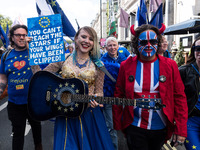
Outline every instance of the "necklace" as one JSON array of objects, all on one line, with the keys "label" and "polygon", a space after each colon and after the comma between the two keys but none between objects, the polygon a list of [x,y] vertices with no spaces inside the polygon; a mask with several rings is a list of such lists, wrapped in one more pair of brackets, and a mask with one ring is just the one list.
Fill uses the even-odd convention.
[{"label": "necklace", "polygon": [[85,62],[86,63],[80,64],[78,62],[76,58],[75,60],[76,66],[78,66],[81,70],[81,68],[86,67],[86,65],[89,60],[88,58]]}]

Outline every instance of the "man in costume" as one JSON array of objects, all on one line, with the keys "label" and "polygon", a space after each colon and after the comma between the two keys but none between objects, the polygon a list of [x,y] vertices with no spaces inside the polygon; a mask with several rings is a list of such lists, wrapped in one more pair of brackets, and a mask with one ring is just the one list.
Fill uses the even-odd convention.
[{"label": "man in costume", "polygon": [[174,134],[172,143],[176,146],[183,143],[187,134],[187,106],[186,97],[184,91],[184,87],[176,62],[166,58],[157,54],[157,49],[160,45],[162,36],[161,35],[166,27],[162,24],[161,30],[151,25],[145,24],[134,30],[134,25],[130,28],[133,35],[132,42],[133,49],[135,50],[136,57],[130,57],[125,61],[121,63],[114,96],[116,97],[132,99],[137,99],[133,106],[124,106],[113,105],[113,116],[114,128],[117,130],[123,130],[126,135],[128,146],[130,150],[160,150],[166,140],[170,139],[173,133]]}]

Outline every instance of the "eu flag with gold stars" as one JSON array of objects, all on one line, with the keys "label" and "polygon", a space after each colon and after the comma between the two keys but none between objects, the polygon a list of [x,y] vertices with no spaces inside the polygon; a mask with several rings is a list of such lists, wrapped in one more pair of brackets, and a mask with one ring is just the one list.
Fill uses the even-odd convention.
[{"label": "eu flag with gold stars", "polygon": [[73,37],[75,36],[76,32],[73,27],[72,25],[65,14],[64,13],[63,11],[56,0],[47,0],[48,4],[49,3],[53,10],[55,14],[60,14],[61,16],[63,28],[63,32],[66,36]]},{"label": "eu flag with gold stars", "polygon": [[1,26],[0,24],[0,38],[2,41],[5,48],[7,48],[9,44],[9,38],[8,37]]}]

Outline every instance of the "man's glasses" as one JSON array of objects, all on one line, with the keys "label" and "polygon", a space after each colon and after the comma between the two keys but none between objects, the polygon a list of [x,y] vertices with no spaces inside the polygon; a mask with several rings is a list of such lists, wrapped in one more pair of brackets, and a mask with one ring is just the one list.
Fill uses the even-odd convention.
[{"label": "man's glasses", "polygon": [[23,37],[24,38],[28,35],[24,34],[13,34],[18,38]]},{"label": "man's glasses", "polygon": [[139,41],[139,44],[142,46],[144,46],[148,44],[148,42],[149,41],[150,44],[152,45],[156,45],[158,42],[158,40],[154,39],[150,39],[150,40],[143,40]]},{"label": "man's glasses", "polygon": [[200,46],[193,46],[194,50],[195,51],[196,51],[200,52]]}]

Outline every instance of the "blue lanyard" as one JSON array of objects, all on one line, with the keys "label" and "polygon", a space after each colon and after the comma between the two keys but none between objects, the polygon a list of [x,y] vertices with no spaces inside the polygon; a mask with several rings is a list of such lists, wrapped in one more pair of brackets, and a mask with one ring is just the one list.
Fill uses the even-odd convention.
[{"label": "blue lanyard", "polygon": [[191,64],[192,66],[196,71],[199,75],[200,77],[200,74],[198,70],[197,70],[193,64]]}]

